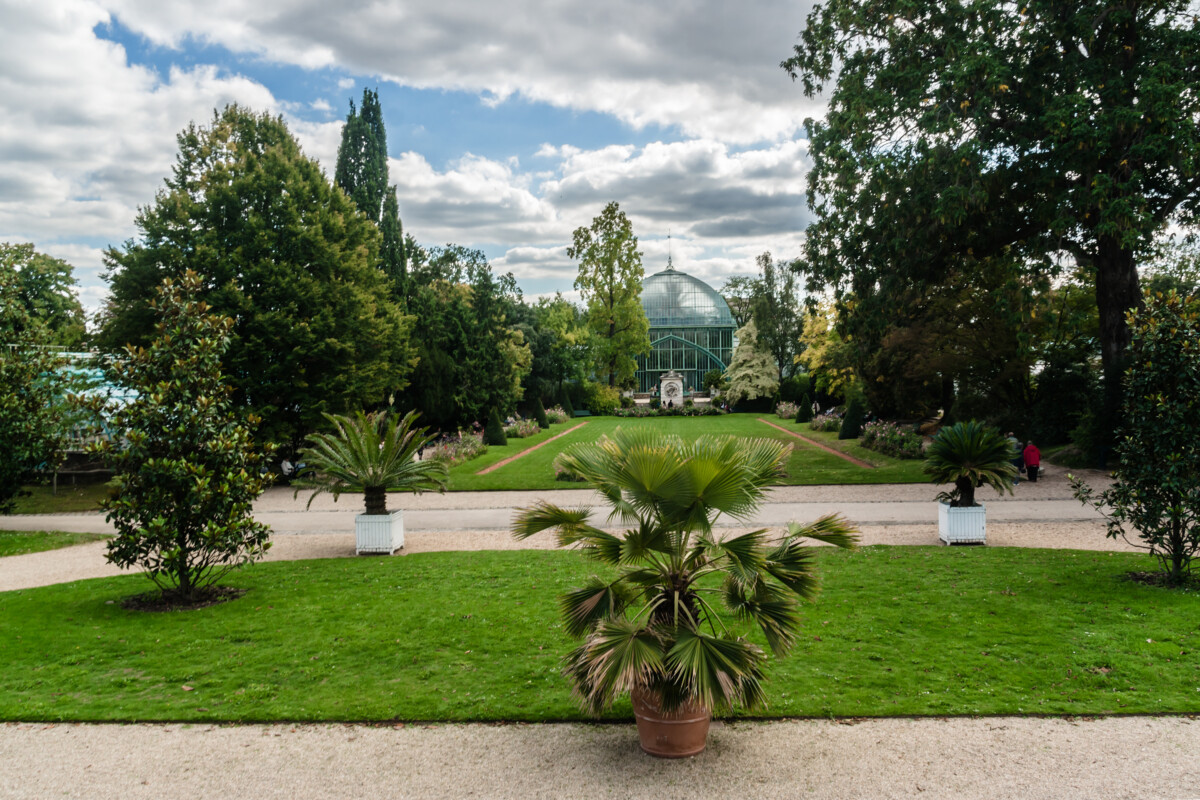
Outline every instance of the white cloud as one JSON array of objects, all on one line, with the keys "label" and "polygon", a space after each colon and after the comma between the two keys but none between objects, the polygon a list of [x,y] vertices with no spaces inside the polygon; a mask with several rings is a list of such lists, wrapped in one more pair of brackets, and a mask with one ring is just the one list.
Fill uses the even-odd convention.
[{"label": "white cloud", "polygon": [[517,0],[488,4],[467,0],[397,4],[355,0],[333,4],[311,0],[212,0],[163,3],[158,0],[110,0],[107,4],[125,24],[159,44],[178,47],[188,36],[307,68],[333,66],[415,87],[472,91],[493,105],[516,95],[566,108],[604,112],[637,127],[653,124],[677,126],[688,135],[744,143],[791,137],[817,106],[806,100],[777,64],[790,54],[811,3],[778,0],[732,3],[721,0],[701,0],[685,5],[619,0],[601,4],[547,4],[538,0]]}]

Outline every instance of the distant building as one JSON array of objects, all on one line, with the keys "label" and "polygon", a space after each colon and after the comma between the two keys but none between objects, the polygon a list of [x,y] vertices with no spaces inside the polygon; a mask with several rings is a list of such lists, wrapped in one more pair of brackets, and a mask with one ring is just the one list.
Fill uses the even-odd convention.
[{"label": "distant building", "polygon": [[669,259],[667,268],[644,279],[641,300],[649,322],[650,354],[639,357],[636,375],[637,391],[656,393],[661,375],[672,370],[682,374],[684,387],[702,391],[704,375],[714,369],[725,370],[732,356],[736,325],[726,301],[713,289],[701,280],[675,269]]}]

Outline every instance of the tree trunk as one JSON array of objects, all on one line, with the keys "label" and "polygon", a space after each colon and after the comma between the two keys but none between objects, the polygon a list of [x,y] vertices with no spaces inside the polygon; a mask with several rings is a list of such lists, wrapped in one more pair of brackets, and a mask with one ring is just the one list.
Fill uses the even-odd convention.
[{"label": "tree trunk", "polygon": [[1132,334],[1125,319],[1128,311],[1142,304],[1137,272],[1131,249],[1122,246],[1119,240],[1113,237],[1101,237],[1095,263],[1096,285],[1102,363],[1104,376],[1104,398],[1101,425],[1104,437],[1103,446],[1110,446],[1121,424],[1122,378]]},{"label": "tree trunk", "polygon": [[959,507],[970,507],[975,505],[975,498],[974,500],[975,489],[974,482],[967,478],[960,478],[955,481],[959,496]]},{"label": "tree trunk", "polygon": [[386,491],[385,487],[367,487],[364,489],[365,505],[365,513],[371,515],[383,515],[387,514],[386,501]]}]

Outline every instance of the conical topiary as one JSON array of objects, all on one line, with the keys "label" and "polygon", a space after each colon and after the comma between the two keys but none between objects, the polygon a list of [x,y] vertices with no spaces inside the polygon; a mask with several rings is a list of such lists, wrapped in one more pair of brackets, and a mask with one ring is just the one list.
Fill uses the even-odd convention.
[{"label": "conical topiary", "polygon": [[574,409],[570,399],[570,393],[564,388],[561,394],[561,405],[569,419],[574,417],[575,415]]},{"label": "conical topiary", "polygon": [[852,439],[857,439],[861,433],[863,423],[864,409],[862,400],[855,396],[848,404],[838,436],[839,440]]},{"label": "conical topiary", "polygon": [[544,406],[541,400],[540,396],[535,396],[533,409],[535,418],[538,424],[540,429],[548,429],[550,425]]},{"label": "conical topiary", "polygon": [[810,422],[813,416],[812,409],[812,396],[806,391],[802,392],[798,401],[798,408],[795,419],[797,424],[806,424]]},{"label": "conical topiary", "polygon": [[501,420],[498,411],[492,407],[483,437],[483,444],[488,445],[503,446],[507,444],[507,440]]}]

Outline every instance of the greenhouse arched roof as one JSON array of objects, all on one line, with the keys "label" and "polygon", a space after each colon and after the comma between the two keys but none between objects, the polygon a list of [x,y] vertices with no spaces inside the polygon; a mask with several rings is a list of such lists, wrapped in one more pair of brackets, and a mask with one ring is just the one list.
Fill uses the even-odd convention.
[{"label": "greenhouse arched roof", "polygon": [[697,278],[669,267],[664,270],[649,276],[643,281],[642,302],[650,327],[710,326],[734,327],[735,323],[726,301],[712,288]]}]

